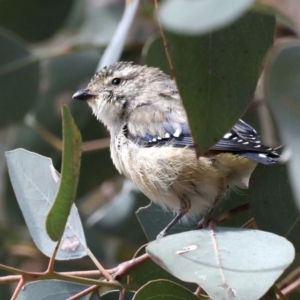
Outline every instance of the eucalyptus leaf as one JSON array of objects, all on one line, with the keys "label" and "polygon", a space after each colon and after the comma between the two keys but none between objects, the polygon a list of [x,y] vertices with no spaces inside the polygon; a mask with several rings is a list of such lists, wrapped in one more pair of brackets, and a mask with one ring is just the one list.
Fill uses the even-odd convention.
[{"label": "eucalyptus leaf", "polygon": [[[157,280],[168,280],[179,284],[192,291],[194,291],[197,289],[197,285],[193,283],[183,282],[156,264],[150,259],[149,259],[140,264],[135,268],[128,274],[128,283],[134,286],[142,286],[146,284],[150,281]],[[145,253],[145,249],[146,248],[142,247],[135,253],[134,257],[137,257]]]},{"label": "eucalyptus leaf", "polygon": [[6,0],[0,0],[0,26],[9,30],[29,42],[36,42],[48,39],[63,25],[71,10],[74,2],[74,0],[70,0],[32,1]]},{"label": "eucalyptus leaf", "polygon": [[[101,295],[102,296],[98,299],[103,300],[119,300],[120,298],[120,291],[111,291]],[[134,293],[132,292],[126,292],[125,297],[121,299],[128,300],[129,300],[133,299]]]},{"label": "eucalyptus leaf", "polygon": [[165,1],[161,6],[159,12],[159,18],[164,28],[177,33],[194,35],[198,35],[214,31],[229,25],[235,21],[249,10],[250,7],[254,4],[255,0],[200,0],[173,0],[171,1]]},{"label": "eucalyptus leaf", "polygon": [[[81,292],[90,286],[65,281],[57,280],[44,280],[40,281],[31,282],[25,285],[21,290],[18,295],[16,299],[19,300],[53,300],[51,299],[60,300],[64,300]],[[89,300],[89,294],[80,298],[82,300]]]},{"label": "eucalyptus leaf", "polygon": [[62,171],[60,183],[58,191],[53,204],[48,214],[46,221],[46,226],[47,232],[53,241],[59,241],[64,232],[68,217],[70,213],[76,194],[78,182],[81,158],[81,136],[69,110],[66,106],[62,106],[63,128],[63,150]]},{"label": "eucalyptus leaf", "polygon": [[[17,149],[12,151],[6,152],[6,156],[9,174],[15,194],[30,233],[36,245],[46,256],[51,257],[57,243],[52,241],[49,237],[46,231],[46,217],[51,207],[59,188],[60,176],[55,169],[51,159],[23,149]],[[86,248],[84,233],[80,218],[74,204],[73,204],[64,234],[62,238],[61,244],[55,258],[59,260],[77,259],[87,255],[82,243]]]},{"label": "eucalyptus leaf", "polygon": [[259,229],[280,235],[292,242],[297,252],[300,253],[300,214],[294,199],[291,185],[288,179],[288,174],[287,165],[278,164],[273,166],[259,166],[252,176],[250,187],[247,198],[251,206],[251,210]]},{"label": "eucalyptus leaf", "polygon": [[[140,208],[138,210],[136,213],[138,219],[143,229],[146,236],[149,241],[155,240],[158,235],[171,221],[175,217],[174,213],[165,210],[161,207],[155,203],[151,202],[148,206]],[[187,222],[186,220],[183,220],[173,226],[167,234],[172,234],[187,231],[193,229],[197,226],[197,222],[190,222],[192,221]]]},{"label": "eucalyptus leaf", "polygon": [[292,244],[285,239],[273,234],[257,230],[241,229],[221,227],[214,227],[216,228],[192,231],[168,236],[150,243],[145,249],[153,260],[153,261],[181,280],[196,283],[204,289],[212,299],[241,299],[254,300],[258,299],[265,294],[275,281],[292,262],[295,254]]},{"label": "eucalyptus leaf", "polygon": [[300,76],[300,42],[297,40],[294,41],[278,44],[271,51],[265,75],[265,92],[267,100],[270,105],[276,120],[278,122],[282,140],[287,145],[287,149],[291,150],[291,157],[288,164],[291,183],[298,206],[300,210],[300,187],[299,182],[300,158],[299,154],[300,148],[300,136],[299,132],[300,124],[300,88],[299,84]]},{"label": "eucalyptus leaf", "polygon": [[199,298],[190,291],[182,286],[173,282],[165,280],[158,280],[154,281],[150,281],[138,290],[136,294],[132,300],[150,300],[157,299],[172,300],[176,300],[180,299],[181,300],[185,299],[192,300],[199,300]]},{"label": "eucalyptus leaf", "polygon": [[[195,142],[197,153],[200,154],[206,151],[220,140],[223,135],[234,125],[244,112],[252,99],[259,74],[260,65],[267,50],[272,43],[274,31],[274,18],[260,15],[255,13],[249,13],[227,28],[203,37],[194,37],[165,32],[168,49],[174,70],[177,85],[185,108],[187,112],[190,128]],[[165,49],[161,38],[148,45],[144,52],[146,65],[161,67],[164,71],[168,71],[167,60],[164,53]]]}]

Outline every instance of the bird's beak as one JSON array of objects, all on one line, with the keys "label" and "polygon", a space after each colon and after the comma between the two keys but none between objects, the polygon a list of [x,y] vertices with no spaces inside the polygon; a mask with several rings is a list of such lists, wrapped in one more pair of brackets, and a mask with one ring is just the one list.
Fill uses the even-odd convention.
[{"label": "bird's beak", "polygon": [[82,90],[78,90],[72,97],[74,99],[82,100],[86,101],[97,96],[97,95],[98,94],[94,93],[88,89],[80,89]]}]

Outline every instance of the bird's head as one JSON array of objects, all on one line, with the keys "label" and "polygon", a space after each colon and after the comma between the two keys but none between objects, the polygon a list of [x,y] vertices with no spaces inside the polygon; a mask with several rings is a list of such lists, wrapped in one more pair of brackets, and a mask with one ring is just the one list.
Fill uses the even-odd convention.
[{"label": "bird's head", "polygon": [[102,69],[92,78],[86,89],[81,89],[73,95],[73,99],[86,100],[93,111],[93,114],[110,129],[125,121],[128,116],[135,108],[154,103],[158,93],[165,88],[166,82],[170,85],[174,84],[172,80],[168,76],[158,69],[145,66],[135,65],[129,62],[119,62]]}]

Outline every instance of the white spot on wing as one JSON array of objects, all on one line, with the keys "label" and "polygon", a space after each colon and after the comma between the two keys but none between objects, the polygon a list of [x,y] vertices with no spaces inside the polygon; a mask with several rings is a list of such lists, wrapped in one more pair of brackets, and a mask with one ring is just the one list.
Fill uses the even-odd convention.
[{"label": "white spot on wing", "polygon": [[182,131],[181,129],[176,129],[176,130],[173,135],[173,136],[178,138],[180,135]]},{"label": "white spot on wing", "polygon": [[232,133],[227,133],[222,137],[225,139],[229,139],[232,135]]},{"label": "white spot on wing", "polygon": [[260,157],[264,158],[268,157],[264,154],[259,154]]},{"label": "white spot on wing", "polygon": [[170,134],[169,133],[165,133],[165,138],[170,138]]}]

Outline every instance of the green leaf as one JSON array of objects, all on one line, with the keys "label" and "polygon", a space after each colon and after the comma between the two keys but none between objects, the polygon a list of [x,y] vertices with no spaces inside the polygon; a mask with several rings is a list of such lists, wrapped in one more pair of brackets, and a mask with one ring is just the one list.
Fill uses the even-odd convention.
[{"label": "green leaf", "polygon": [[[53,300],[51,299],[60,300],[64,300],[81,292],[90,286],[80,284],[63,281],[57,280],[44,280],[42,281],[37,281],[26,284],[21,290],[17,297],[17,300],[27,300],[31,299],[38,300]],[[89,300],[89,295],[79,298],[82,300]]]},{"label": "green leaf", "polygon": [[[220,140],[223,135],[230,129],[241,116],[252,99],[259,73],[259,69],[263,58],[273,40],[274,22],[273,18],[253,13],[249,13],[227,28],[203,37],[191,37],[173,34],[166,32],[166,36],[168,47],[175,72],[177,84],[188,116],[190,128],[199,154],[204,152]],[[147,46],[146,63],[153,66],[161,66],[161,61],[165,57],[163,43],[159,40]]]},{"label": "green leaf", "polygon": [[178,0],[171,1],[167,1],[162,4],[159,11],[159,17],[165,29],[179,33],[184,34],[198,35],[210,32],[229,25],[235,21],[249,10],[255,1],[253,0],[204,0],[200,1]]},{"label": "green leaf", "polygon": [[151,281],[138,290],[133,300],[158,300],[162,299],[167,300],[198,300],[200,299],[190,291],[179,285],[170,281],[164,280],[158,280],[156,281]]},{"label": "green leaf", "polygon": [[212,299],[229,299],[233,298],[237,300],[241,299],[254,300],[258,299],[267,292],[274,282],[291,263],[294,258],[294,249],[291,243],[283,238],[270,233],[256,230],[228,228],[224,227],[217,227],[213,229],[197,230],[169,236],[156,241],[152,242],[147,246],[146,250],[154,261],[176,277],[184,281],[195,282],[205,290]]},{"label": "green leaf", "polygon": [[[9,174],[14,191],[19,205],[30,233],[36,245],[46,256],[51,257],[57,243],[52,241],[49,237],[46,230],[46,217],[53,203],[59,187],[60,177],[54,167],[51,159],[23,149],[17,149],[6,153],[6,156]],[[75,205],[73,204],[67,226],[59,249],[56,256],[57,260],[77,259],[87,255],[85,249],[81,244],[86,245],[82,224]]]},{"label": "green leaf", "polygon": [[249,192],[248,191],[249,197],[247,197],[250,203],[252,212],[259,229],[274,233],[283,236],[292,242],[298,254],[300,251],[300,214],[296,204],[293,198],[292,189],[288,179],[287,166],[278,164],[273,166],[259,166],[252,176]]},{"label": "green leaf", "polygon": [[[151,202],[148,206],[137,209],[136,215],[143,229],[146,236],[149,241],[155,240],[158,235],[171,221],[175,215],[171,212],[167,211],[163,209],[158,205]],[[197,222],[179,222],[171,228],[168,234],[172,234],[182,232],[193,229],[197,226]]]},{"label": "green leaf", "polygon": [[278,122],[282,140],[291,152],[291,157],[288,164],[289,171],[292,187],[299,210],[300,208],[300,187],[299,182],[300,152],[300,136],[299,132],[300,124],[300,88],[299,84],[300,76],[300,41],[294,41],[276,45],[270,54],[265,75],[265,93],[267,100],[270,105],[276,120]]},{"label": "green leaf", "polygon": [[[118,300],[120,299],[119,294],[120,296],[120,291],[111,291],[109,292],[108,292],[100,296],[102,297],[98,298],[101,300]],[[124,299],[125,300],[131,300],[133,298],[134,294],[133,292],[126,292]]]},{"label": "green leaf", "polygon": [[35,42],[48,39],[63,25],[71,10],[74,2],[74,0],[68,0],[62,1],[58,0],[44,1],[40,2],[30,1],[8,0],[0,0],[0,26],[9,30],[20,36],[30,42]]},{"label": "green leaf", "polygon": [[63,154],[61,178],[59,189],[53,205],[47,216],[46,225],[47,232],[52,240],[57,241],[61,238],[64,232],[69,214],[76,195],[77,186],[78,182],[80,165],[81,147],[81,136],[75,124],[70,112],[66,106],[62,106],[63,128]]},{"label": "green leaf", "polygon": [[[157,280],[168,280],[179,284],[192,291],[196,291],[197,287],[194,283],[183,282],[153,262],[152,260],[148,259],[148,260],[139,265],[131,271],[128,277],[128,284],[135,286],[142,286],[146,284],[150,281]],[[134,256],[137,257],[145,253],[144,248],[140,248]]]},{"label": "green leaf", "polygon": [[8,124],[9,123],[20,121],[25,115],[36,101],[39,85],[39,65],[38,58],[32,55],[28,49],[22,43],[11,36],[0,31],[0,88],[1,92],[0,111],[0,127]]}]

